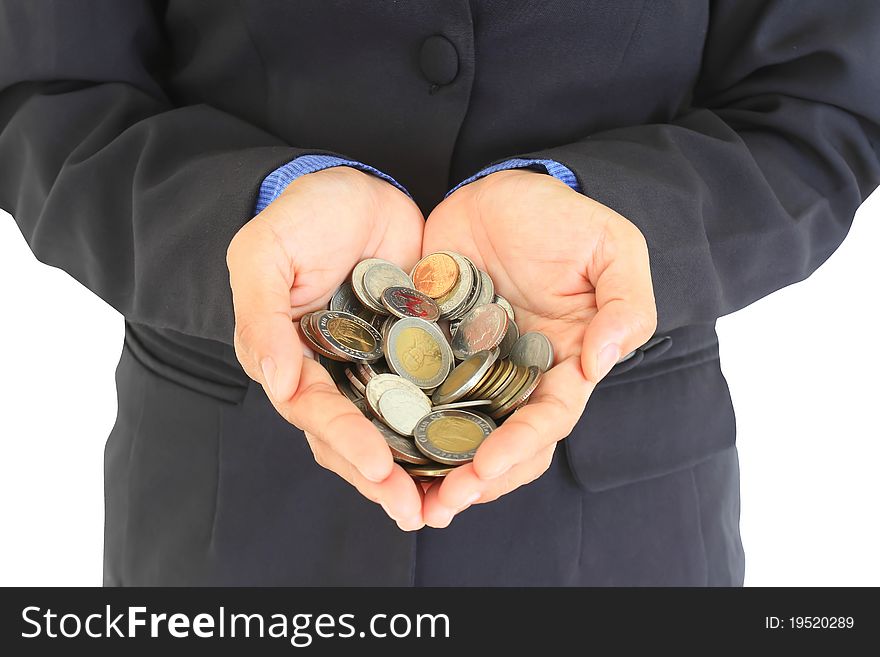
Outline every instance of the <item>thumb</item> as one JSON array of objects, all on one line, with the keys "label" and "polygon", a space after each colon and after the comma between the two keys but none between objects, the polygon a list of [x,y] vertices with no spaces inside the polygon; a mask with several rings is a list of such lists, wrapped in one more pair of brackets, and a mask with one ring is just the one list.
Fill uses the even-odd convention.
[{"label": "thumb", "polygon": [[610,236],[606,239],[600,253],[596,254],[590,268],[591,280],[596,290],[597,313],[586,327],[581,354],[581,363],[586,379],[597,384],[623,356],[645,343],[656,331],[657,315],[647,250],[640,233],[611,244]]},{"label": "thumb", "polygon": [[273,401],[287,401],[294,395],[299,383],[303,357],[303,349],[293,321],[290,297],[294,274],[289,258],[271,234],[267,235],[254,220],[240,231],[229,247],[227,257],[235,316],[235,332],[234,343],[236,354],[244,369],[251,378],[262,384]]}]

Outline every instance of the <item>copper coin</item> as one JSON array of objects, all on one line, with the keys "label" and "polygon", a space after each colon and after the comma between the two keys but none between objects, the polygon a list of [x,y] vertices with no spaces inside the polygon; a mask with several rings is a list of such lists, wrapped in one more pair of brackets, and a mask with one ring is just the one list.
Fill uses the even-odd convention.
[{"label": "copper coin", "polygon": [[412,278],[415,289],[434,299],[440,298],[447,294],[455,288],[459,277],[459,267],[456,261],[450,255],[443,253],[435,253],[427,256],[418,262],[412,272]]}]

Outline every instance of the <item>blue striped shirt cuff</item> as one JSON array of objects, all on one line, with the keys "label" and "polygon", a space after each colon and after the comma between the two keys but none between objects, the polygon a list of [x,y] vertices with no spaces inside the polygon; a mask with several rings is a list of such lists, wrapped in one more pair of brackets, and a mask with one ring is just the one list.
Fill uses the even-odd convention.
[{"label": "blue striped shirt cuff", "polygon": [[581,193],[582,189],[573,171],[566,166],[554,160],[546,159],[532,159],[514,158],[490,166],[459,183],[446,194],[447,197],[461,187],[488,175],[499,171],[519,168],[534,167],[541,168],[548,174],[561,181],[575,191]]},{"label": "blue striped shirt cuff", "polygon": [[372,174],[390,183],[409,196],[409,192],[392,177],[373,167],[359,162],[329,155],[321,155],[314,154],[300,156],[276,169],[265,178],[260,187],[255,208],[255,215],[260,212],[281,195],[288,185],[301,176],[321,170],[338,166],[349,166]]}]

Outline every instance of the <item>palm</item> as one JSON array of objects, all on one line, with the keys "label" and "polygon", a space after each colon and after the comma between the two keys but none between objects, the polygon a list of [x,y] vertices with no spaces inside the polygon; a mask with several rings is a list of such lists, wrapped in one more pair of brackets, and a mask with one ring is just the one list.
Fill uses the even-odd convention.
[{"label": "palm", "polygon": [[354,203],[350,200],[358,195],[333,189],[338,180],[326,177],[303,179],[306,183],[289,196],[283,196],[267,210],[265,219],[276,237],[279,250],[275,255],[279,268],[288,275],[290,283],[290,304],[293,319],[318,308],[325,307],[334,290],[344,281],[357,263],[366,258],[382,258],[398,264],[408,270],[418,258],[423,222],[421,214],[411,201],[389,186],[376,186],[382,201],[375,203]]},{"label": "palm", "polygon": [[545,219],[555,210],[534,202],[511,202],[502,213],[476,203],[456,203],[451,199],[432,213],[426,225],[423,248],[424,253],[445,249],[460,252],[472,259],[477,267],[487,272],[495,283],[497,292],[506,298],[514,308],[517,324],[521,332],[536,331],[544,333],[554,346],[557,362],[580,354],[585,326],[597,311],[594,287],[586,275],[590,248],[581,241],[575,242],[571,235],[571,226]]}]

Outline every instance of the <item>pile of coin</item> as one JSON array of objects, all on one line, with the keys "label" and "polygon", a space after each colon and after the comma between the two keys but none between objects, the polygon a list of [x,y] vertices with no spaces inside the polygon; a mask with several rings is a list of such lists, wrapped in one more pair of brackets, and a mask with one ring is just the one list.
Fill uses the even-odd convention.
[{"label": "pile of coin", "polygon": [[382,433],[395,459],[416,479],[428,480],[445,475],[455,467],[472,460],[477,448],[505,417],[527,402],[544,372],[553,365],[553,349],[547,337],[535,331],[520,335],[511,304],[495,292],[493,281],[466,256],[444,250],[422,258],[409,274],[393,263],[373,257],[356,264],[349,279],[331,296],[329,308],[304,315],[300,320],[300,329],[339,388]]}]

